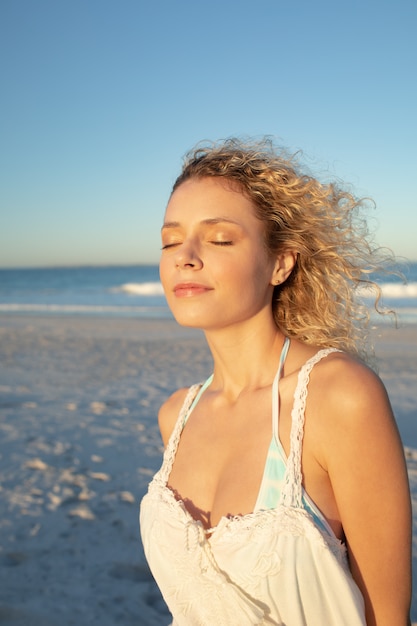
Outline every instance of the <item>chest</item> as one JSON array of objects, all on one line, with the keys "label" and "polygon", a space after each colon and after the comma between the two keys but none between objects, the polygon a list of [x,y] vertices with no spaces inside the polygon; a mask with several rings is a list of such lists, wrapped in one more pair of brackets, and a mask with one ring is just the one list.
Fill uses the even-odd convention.
[{"label": "chest", "polygon": [[[267,456],[273,433],[272,421],[271,388],[244,397],[232,407],[222,406],[203,397],[192,413],[182,432],[168,484],[178,498],[184,501],[185,505],[193,517],[202,521],[206,528],[216,524],[221,517],[233,515],[244,515],[254,510],[263,476]],[[285,396],[281,401],[280,436],[285,439],[289,448],[292,403],[286,400]]]}]

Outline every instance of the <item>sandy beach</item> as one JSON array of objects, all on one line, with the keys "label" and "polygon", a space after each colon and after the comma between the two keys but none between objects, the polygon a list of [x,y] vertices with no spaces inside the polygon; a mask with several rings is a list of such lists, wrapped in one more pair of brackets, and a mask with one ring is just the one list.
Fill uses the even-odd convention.
[{"label": "sandy beach", "polygon": [[[138,506],[151,476],[160,465],[162,449],[156,419],[160,403],[177,388],[203,379],[211,372],[211,358],[201,333],[180,328],[172,321],[151,321],[127,318],[3,316],[0,321],[0,624],[7,626],[115,626],[164,626],[171,620],[144,559],[138,529]],[[375,334],[375,344],[381,376],[388,389],[406,450],[414,506],[417,507],[417,325],[401,328],[381,327]],[[415,507],[414,536],[415,552],[414,563],[417,567],[417,511]],[[417,588],[415,584],[412,620],[417,623]]]}]

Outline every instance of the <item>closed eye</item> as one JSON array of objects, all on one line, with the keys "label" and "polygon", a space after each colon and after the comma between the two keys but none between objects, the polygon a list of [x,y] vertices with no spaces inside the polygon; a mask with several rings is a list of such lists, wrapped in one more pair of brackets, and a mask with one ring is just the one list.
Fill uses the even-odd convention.
[{"label": "closed eye", "polygon": [[233,245],[233,242],[231,241],[213,241],[209,242],[215,245],[222,246],[228,246]]},{"label": "closed eye", "polygon": [[161,249],[164,250],[180,245],[180,242],[175,242],[177,243],[172,243],[163,245]]}]

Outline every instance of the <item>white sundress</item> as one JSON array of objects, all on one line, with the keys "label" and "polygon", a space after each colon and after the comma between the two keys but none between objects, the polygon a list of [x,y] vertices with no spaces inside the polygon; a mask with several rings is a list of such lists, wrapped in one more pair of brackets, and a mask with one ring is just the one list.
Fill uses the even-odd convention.
[{"label": "white sundress", "polygon": [[[363,597],[350,572],[345,547],[330,530],[316,524],[313,515],[304,505],[301,468],[301,458],[305,410],[310,372],[315,364],[335,349],[325,349],[318,352],[300,369],[292,412],[291,444],[278,506],[272,509],[262,509],[246,515],[222,518],[216,527],[206,531],[200,521],[196,521],[167,485],[186,417],[201,385],[195,385],[190,388],[165,451],[161,469],[155,474],[141,503],[140,526],[144,549],[150,568],[173,617],[173,626],[249,626],[264,625],[287,626],[366,626]],[[278,405],[273,397],[273,407]]]}]

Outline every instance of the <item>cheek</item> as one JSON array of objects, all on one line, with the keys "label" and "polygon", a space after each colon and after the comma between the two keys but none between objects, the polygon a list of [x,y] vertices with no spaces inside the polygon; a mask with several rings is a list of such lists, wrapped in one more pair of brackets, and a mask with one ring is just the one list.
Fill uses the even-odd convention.
[{"label": "cheek", "polygon": [[268,285],[270,277],[269,266],[268,260],[250,253],[242,256],[232,261],[215,259],[211,262],[210,266],[213,273],[215,272],[216,276],[221,284],[227,284],[228,289],[243,289],[250,291],[261,289]]}]

